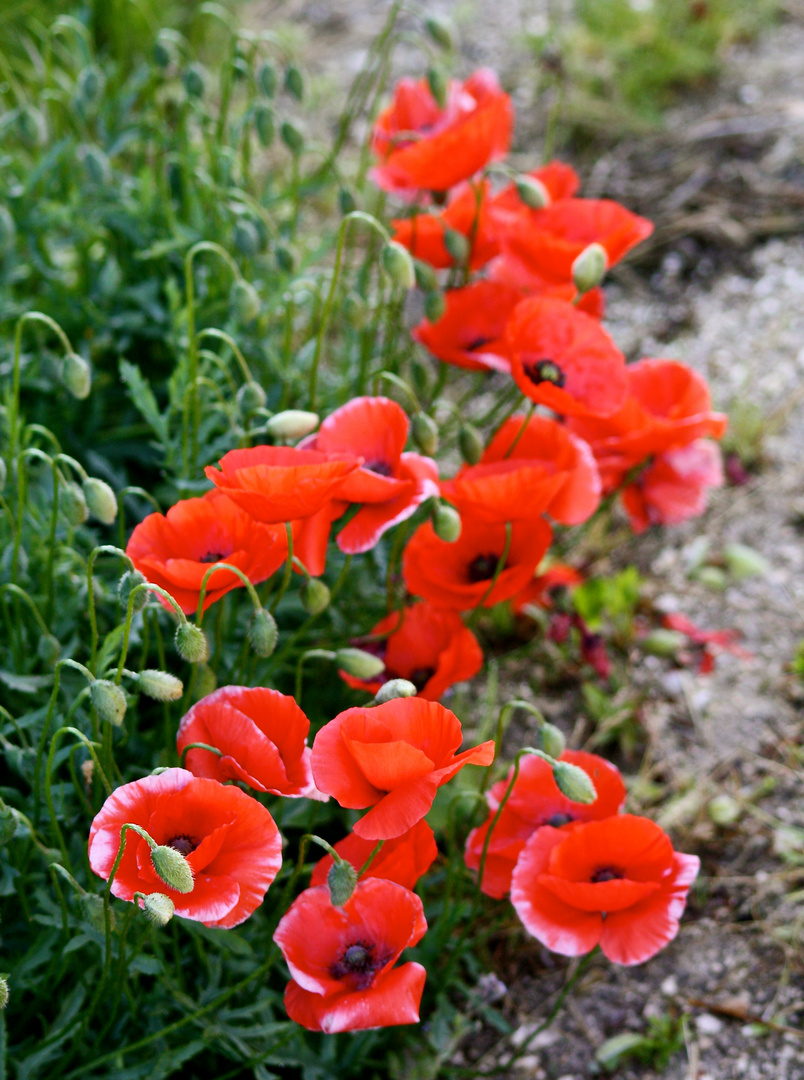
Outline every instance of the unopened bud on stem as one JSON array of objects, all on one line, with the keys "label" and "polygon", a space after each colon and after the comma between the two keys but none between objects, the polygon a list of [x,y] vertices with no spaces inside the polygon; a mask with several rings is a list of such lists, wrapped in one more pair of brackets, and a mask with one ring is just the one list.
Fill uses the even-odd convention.
[{"label": "unopened bud on stem", "polygon": [[415,269],[411,255],[403,246],[395,241],[389,241],[382,250],[381,261],[383,269],[393,283],[405,289],[413,288],[416,281]]},{"label": "unopened bud on stem", "polygon": [[445,503],[439,503],[433,514],[433,528],[438,538],[448,543],[455,543],[461,535],[461,519],[457,510]]},{"label": "unopened bud on stem", "polygon": [[339,667],[353,677],[361,679],[371,679],[381,674],[386,669],[383,660],[369,652],[353,647],[344,647],[335,652],[335,661]]},{"label": "unopened bud on stem", "polygon": [[408,680],[400,678],[392,679],[382,685],[375,695],[374,703],[378,705],[397,698],[405,698],[414,696],[418,693],[416,686]]},{"label": "unopened bud on stem", "polygon": [[606,251],[600,244],[595,242],[587,246],[574,261],[572,265],[572,275],[574,283],[579,292],[583,294],[599,285],[606,273],[608,262]]},{"label": "unopened bud on stem", "polygon": [[183,621],[178,625],[175,636],[175,642],[177,650],[182,658],[191,663],[205,662],[209,654],[209,646],[203,631],[193,624]]},{"label": "unopened bud on stem", "polygon": [[253,612],[249,622],[248,635],[252,649],[259,656],[265,658],[271,656],[277,644],[278,631],[276,622],[272,614],[264,608],[259,608]]},{"label": "unopened bud on stem", "polygon": [[101,720],[118,727],[122,724],[126,712],[127,704],[125,694],[119,686],[107,679],[101,679],[91,682],[90,693],[91,700]]},{"label": "unopened bud on stem", "polygon": [[159,877],[170,887],[178,892],[185,894],[192,892],[194,885],[193,871],[186,859],[179,851],[172,847],[163,845],[158,845],[151,850],[151,860],[154,868]]},{"label": "unopened bud on stem", "polygon": [[341,907],[350,899],[356,887],[358,878],[357,873],[353,866],[344,859],[334,861],[327,875],[327,882],[330,892],[331,901],[334,906]]},{"label": "unopened bud on stem", "polygon": [[302,606],[309,615],[318,615],[328,607],[330,600],[330,590],[324,582],[317,578],[304,578],[299,589],[299,595]]},{"label": "unopened bud on stem", "polygon": [[433,455],[438,449],[438,429],[434,421],[425,413],[419,412],[413,416],[411,424],[411,431],[413,439],[419,449],[425,454],[429,456]]},{"label": "unopened bud on stem", "polygon": [[319,426],[319,415],[309,411],[293,409],[283,411],[274,415],[266,424],[267,433],[275,438],[290,439],[301,438],[311,433]]},{"label": "unopened bud on stem", "polygon": [[84,400],[89,395],[91,388],[91,370],[85,359],[76,353],[67,353],[62,362],[61,375],[63,383],[72,396],[79,400]]},{"label": "unopened bud on stem", "polygon": [[184,688],[181,680],[168,672],[156,669],[145,669],[137,675],[137,686],[145,694],[153,699],[164,702],[177,700],[182,696]]},{"label": "unopened bud on stem", "polygon": [[557,761],[553,766],[553,777],[560,791],[572,801],[588,805],[594,802],[598,796],[593,783],[588,774],[581,768],[565,761]]},{"label": "unopened bud on stem", "polygon": [[87,507],[90,514],[103,524],[110,525],[116,520],[118,510],[117,500],[113,490],[106,482],[95,477],[88,477],[82,485]]}]

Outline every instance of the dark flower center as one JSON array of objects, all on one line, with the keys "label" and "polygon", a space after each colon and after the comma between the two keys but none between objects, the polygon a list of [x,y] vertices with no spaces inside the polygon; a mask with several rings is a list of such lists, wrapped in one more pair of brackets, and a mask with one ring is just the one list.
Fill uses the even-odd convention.
[{"label": "dark flower center", "polygon": [[547,358],[534,362],[523,364],[524,374],[536,385],[547,382],[559,387],[563,386],[565,382],[565,376],[561,368],[552,360]]},{"label": "dark flower center", "polygon": [[436,669],[431,667],[423,667],[415,669],[410,675],[409,679],[416,687],[420,693],[428,681],[433,677]]},{"label": "dark flower center", "polygon": [[547,819],[546,824],[555,828],[559,828],[571,822],[573,819],[569,814],[557,813]]},{"label": "dark flower center", "polygon": [[477,583],[491,579],[494,575],[499,559],[499,555],[491,553],[477,555],[474,560],[468,565],[468,578],[471,583]]},{"label": "dark flower center", "polygon": [[487,337],[478,337],[465,346],[465,351],[475,351],[490,343],[494,339]]},{"label": "dark flower center", "polygon": [[208,552],[198,560],[205,564],[211,564],[224,561],[227,557],[227,555],[221,552]]},{"label": "dark flower center", "polygon": [[197,848],[198,844],[193,838],[185,835],[181,835],[169,840],[165,846],[170,847],[177,851],[182,855],[186,857]]},{"label": "dark flower center", "polygon": [[364,463],[363,469],[364,468],[376,474],[387,477],[391,476],[393,471],[391,465],[387,462],[383,460],[378,460]]},{"label": "dark flower center", "polygon": [[385,964],[389,957],[375,955],[375,945],[364,941],[357,941],[346,948],[339,958],[330,968],[330,973],[332,977],[339,980],[348,978],[359,989],[365,989],[371,985],[375,972]]},{"label": "dark flower center", "polygon": [[623,872],[613,867],[605,867],[598,870],[592,875],[590,879],[592,883],[601,883],[625,878]]}]

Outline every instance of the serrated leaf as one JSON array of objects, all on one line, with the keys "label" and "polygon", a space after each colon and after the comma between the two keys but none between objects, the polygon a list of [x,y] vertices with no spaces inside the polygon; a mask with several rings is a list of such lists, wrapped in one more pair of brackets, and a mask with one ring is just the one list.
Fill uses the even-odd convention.
[{"label": "serrated leaf", "polygon": [[163,446],[167,444],[169,436],[166,417],[160,413],[156,399],[150,386],[138,367],[125,359],[121,359],[119,367],[121,378],[126,385],[131,401],[152,429]]}]

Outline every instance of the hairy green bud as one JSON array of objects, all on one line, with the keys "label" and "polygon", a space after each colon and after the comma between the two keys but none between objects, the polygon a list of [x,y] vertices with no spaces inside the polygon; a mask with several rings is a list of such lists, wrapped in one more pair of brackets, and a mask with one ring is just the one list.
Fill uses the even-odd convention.
[{"label": "hairy green bud", "polygon": [[453,46],[452,36],[448,25],[443,21],[435,17],[428,17],[424,23],[425,30],[434,43],[446,51],[450,51]]},{"label": "hairy green bud", "polygon": [[374,703],[378,705],[383,704],[391,700],[399,698],[406,698],[416,696],[418,691],[415,685],[407,679],[400,678],[390,680],[383,684],[377,692],[374,698]]},{"label": "hairy green bud", "polygon": [[340,188],[338,196],[339,209],[344,216],[357,210],[357,203],[355,198],[351,191],[346,188]]},{"label": "hairy green bud", "polygon": [[8,1004],[9,998],[9,987],[6,974],[0,974],[0,1010],[4,1010]]},{"label": "hairy green bud", "polygon": [[110,525],[116,520],[118,509],[117,500],[113,490],[106,482],[94,477],[88,477],[83,483],[82,487],[89,513],[97,520],[106,525]]},{"label": "hairy green bud", "polygon": [[416,282],[417,286],[426,292],[437,291],[439,287],[437,274],[435,270],[432,266],[420,259],[413,259]]},{"label": "hairy green bud", "polygon": [[151,859],[154,869],[159,877],[170,887],[178,892],[185,894],[192,892],[194,885],[193,871],[186,859],[180,852],[171,846],[158,845],[151,850]]},{"label": "hairy green bud", "polygon": [[598,796],[590,776],[581,768],[568,762],[558,760],[552,767],[554,779],[561,793],[572,801],[588,805],[594,802]]},{"label": "hairy green bud", "polygon": [[276,124],[273,109],[268,105],[264,103],[260,103],[255,107],[254,114],[254,124],[257,135],[261,145],[267,148],[273,143],[276,132]]},{"label": "hairy green bud", "polygon": [[432,456],[438,448],[438,430],[434,421],[427,414],[420,412],[413,416],[411,424],[411,434],[416,445],[425,455]]},{"label": "hairy green bud", "polygon": [[59,507],[68,522],[73,528],[85,523],[89,515],[87,504],[82,487],[74,481],[62,481],[59,487]]},{"label": "hairy green bud", "polygon": [[330,603],[330,590],[324,582],[317,578],[308,578],[304,577],[299,589],[299,596],[303,608],[309,615],[317,615],[324,611]]},{"label": "hairy green bud", "polygon": [[416,281],[414,265],[411,255],[403,246],[395,241],[389,241],[384,247],[381,254],[381,261],[383,269],[393,284],[406,289],[412,288]]},{"label": "hairy green bud", "polygon": [[552,757],[557,758],[562,754],[565,748],[565,739],[563,733],[551,723],[545,723],[539,726],[537,734],[537,744],[539,748]]},{"label": "hairy green bud", "polygon": [[177,626],[174,640],[179,655],[185,660],[191,663],[205,662],[209,655],[209,648],[207,640],[202,630],[192,623],[184,621]]},{"label": "hairy green bud", "polygon": [[455,263],[462,265],[466,263],[470,250],[470,245],[468,240],[464,234],[456,230],[447,228],[444,232],[444,245]]},{"label": "hairy green bud", "polygon": [[92,682],[90,686],[90,695],[92,703],[102,721],[118,726],[122,724],[127,708],[126,695],[120,687],[108,679],[99,679]]},{"label": "hairy green bud", "polygon": [[311,433],[319,426],[319,414],[303,410],[285,410],[274,415],[266,424],[267,433],[275,438],[290,439],[300,438]]},{"label": "hairy green bud", "polygon": [[260,250],[260,237],[256,225],[249,218],[240,218],[235,224],[233,231],[233,243],[240,253],[248,257],[254,257]]},{"label": "hairy green bud", "polygon": [[345,647],[336,651],[335,660],[339,667],[353,677],[361,679],[371,679],[381,674],[385,669],[385,664],[380,658],[364,650],[353,647]]},{"label": "hairy green bud", "polygon": [[144,897],[143,906],[144,913],[150,922],[159,927],[164,927],[173,917],[176,908],[170,897],[161,893],[153,893]]},{"label": "hairy green bud", "polygon": [[[117,591],[121,604],[127,606],[130,593],[138,586],[147,583],[145,576],[137,569],[124,572],[120,579]],[[143,610],[148,601],[148,592],[143,590],[135,596],[132,612],[136,613]]]},{"label": "hairy green bud", "polygon": [[342,907],[351,897],[357,884],[358,878],[357,872],[351,864],[342,859],[335,859],[328,873],[327,880],[332,904],[337,907]]},{"label": "hairy green bud", "polygon": [[446,106],[448,86],[447,81],[442,71],[434,67],[430,67],[427,72],[427,80],[430,91],[437,105],[442,109]]},{"label": "hairy green bud", "polygon": [[640,643],[643,651],[651,655],[662,657],[675,657],[681,648],[685,646],[687,639],[685,635],[673,629],[657,628],[641,639]]},{"label": "hairy green bud", "polygon": [[156,700],[165,702],[178,700],[182,696],[184,689],[182,681],[173,675],[164,671],[156,669],[146,669],[138,673],[136,682],[139,689],[148,696]]},{"label": "hairy green bud", "polygon": [[186,70],[183,76],[183,81],[186,93],[189,97],[200,99],[204,95],[206,88],[206,74],[203,68],[197,64],[191,64]]},{"label": "hairy green bud", "polygon": [[278,630],[276,622],[272,614],[264,608],[259,608],[253,612],[249,621],[248,632],[249,641],[254,652],[259,656],[264,658],[268,657],[273,653],[276,646],[278,635]]},{"label": "hairy green bud", "polygon": [[470,465],[476,465],[480,460],[483,453],[483,444],[480,435],[475,427],[468,423],[463,423],[459,430],[459,446],[462,458]]},{"label": "hairy green bud", "polygon": [[605,275],[608,264],[608,255],[600,243],[590,243],[577,257],[572,264],[572,275],[574,283],[580,293],[585,293],[599,285]]},{"label": "hairy green bud", "polygon": [[277,244],[275,250],[275,257],[278,267],[283,271],[287,273],[293,273],[296,266],[296,257],[292,250],[283,244]]},{"label": "hairy green bud", "polygon": [[462,527],[460,515],[456,509],[447,503],[439,503],[433,514],[432,520],[434,532],[442,540],[448,543],[455,543],[460,536]]},{"label": "hairy green bud", "polygon": [[239,320],[245,323],[250,322],[257,318],[260,312],[260,300],[257,292],[253,285],[242,279],[237,279],[232,287],[230,298],[233,309]]},{"label": "hairy green bud", "polygon": [[543,183],[533,177],[523,176],[516,181],[517,193],[522,202],[531,209],[541,209],[549,205],[550,197]]},{"label": "hairy green bud", "polygon": [[92,379],[89,365],[85,359],[76,353],[68,353],[63,359],[61,367],[61,380],[71,395],[80,401],[87,398],[90,392]]}]

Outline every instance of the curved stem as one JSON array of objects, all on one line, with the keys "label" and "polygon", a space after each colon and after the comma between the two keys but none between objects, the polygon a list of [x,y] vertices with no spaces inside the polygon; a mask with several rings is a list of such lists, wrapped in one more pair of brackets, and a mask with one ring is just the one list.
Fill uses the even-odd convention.
[{"label": "curved stem", "polygon": [[144,583],[134,587],[129,594],[126,614],[124,636],[117,671],[115,677],[115,683],[119,685],[121,681],[128,649],[134,605],[137,596],[144,591],[153,592],[167,601],[177,615],[180,622],[186,622],[186,616],[174,598],[164,589],[151,583]]},{"label": "curved stem", "polygon": [[220,330],[213,328],[206,328],[199,332],[196,338],[197,344],[206,337],[222,341],[229,346],[239,365],[246,381],[249,382],[254,381],[248,365],[242,352],[230,335]]},{"label": "curved stem", "polygon": [[196,613],[196,626],[201,627],[204,611],[203,607],[209,580],[212,574],[219,569],[229,570],[239,578],[248,591],[255,610],[259,610],[262,606],[258,595],[253,584],[243,571],[229,563],[223,562],[217,562],[211,565],[204,575],[199,592],[199,598]]},{"label": "curved stem", "polygon": [[42,761],[59,692],[61,668],[70,667],[81,672],[91,684],[94,678],[91,672],[81,664],[69,658],[65,658],[58,661],[54,670],[54,684],[38,745],[34,769],[34,822],[38,824],[41,800],[41,771]]},{"label": "curved stem", "polygon": [[91,637],[90,658],[89,667],[94,675],[98,641],[98,635],[93,582],[93,574],[95,559],[102,554],[110,554],[125,560],[129,572],[134,569],[134,564],[128,555],[121,549],[112,545],[101,545],[94,548],[90,554],[87,563],[88,612],[90,621]]}]

